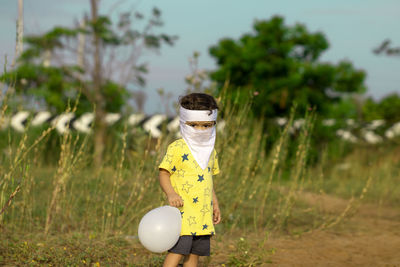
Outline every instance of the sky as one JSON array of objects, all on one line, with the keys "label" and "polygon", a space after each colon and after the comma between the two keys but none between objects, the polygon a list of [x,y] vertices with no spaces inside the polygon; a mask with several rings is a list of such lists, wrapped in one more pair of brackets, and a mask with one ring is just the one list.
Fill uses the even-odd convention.
[{"label": "sky", "polygon": [[[392,41],[392,47],[400,47],[400,37],[398,28],[400,24],[400,0],[304,0],[300,1],[290,0],[273,1],[269,0],[204,0],[200,1],[190,0],[102,0],[100,13],[108,13],[117,14],[124,11],[134,9],[146,15],[155,7],[161,10],[164,23],[161,31],[179,37],[174,46],[165,46],[157,53],[146,53],[141,60],[148,62],[149,70],[146,87],[142,89],[148,95],[144,111],[149,114],[162,112],[166,109],[156,91],[159,87],[171,94],[174,101],[187,89],[183,78],[190,73],[188,58],[196,51],[200,52],[199,69],[213,70],[217,66],[208,52],[209,47],[217,44],[220,39],[225,38],[237,39],[245,33],[251,32],[254,20],[266,20],[277,14],[285,18],[285,24],[290,26],[299,23],[305,24],[310,32],[323,32],[331,45],[321,57],[321,61],[337,64],[341,60],[350,60],[357,69],[364,69],[367,73],[367,96],[371,96],[377,100],[391,93],[400,93],[400,56],[390,57],[383,55],[376,55],[371,51],[388,38]],[[85,12],[89,12],[89,0],[71,0],[65,1],[43,0],[24,0],[24,34],[42,33],[57,25],[71,26],[75,20],[79,20]],[[14,53],[15,39],[15,23],[17,16],[17,0],[2,0],[0,11],[0,64],[4,65],[4,57],[12,58]]]}]

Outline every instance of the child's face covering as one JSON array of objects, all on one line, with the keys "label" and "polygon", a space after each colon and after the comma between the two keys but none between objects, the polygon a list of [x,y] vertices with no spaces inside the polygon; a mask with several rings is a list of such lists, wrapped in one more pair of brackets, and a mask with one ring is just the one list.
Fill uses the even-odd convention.
[{"label": "child's face covering", "polygon": [[185,124],[192,127],[197,130],[204,130],[212,128],[217,123],[214,121],[189,121],[185,123]]}]

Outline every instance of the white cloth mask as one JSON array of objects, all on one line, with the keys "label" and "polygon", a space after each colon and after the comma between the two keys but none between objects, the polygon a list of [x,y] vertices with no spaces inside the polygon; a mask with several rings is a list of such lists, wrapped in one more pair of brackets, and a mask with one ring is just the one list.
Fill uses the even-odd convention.
[{"label": "white cloth mask", "polygon": [[208,129],[200,130],[186,124],[186,122],[195,121],[216,121],[217,117],[217,110],[212,110],[211,115],[209,110],[190,110],[180,107],[180,131],[182,136],[189,148],[194,158],[198,164],[203,170],[207,168],[209,160],[214,148],[216,136],[216,127],[214,126]]}]

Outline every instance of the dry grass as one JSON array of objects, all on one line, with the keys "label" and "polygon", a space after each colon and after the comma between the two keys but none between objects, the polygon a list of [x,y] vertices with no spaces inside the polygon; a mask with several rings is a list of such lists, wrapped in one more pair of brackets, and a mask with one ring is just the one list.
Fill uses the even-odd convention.
[{"label": "dry grass", "polygon": [[[32,140],[30,129],[20,136],[8,131],[9,144],[0,150],[7,152],[7,156],[1,156],[0,169],[0,219],[2,230],[19,236],[28,233],[50,239],[56,235],[64,236],[76,233],[86,236],[95,236],[103,241],[113,237],[135,236],[140,218],[150,209],[166,204],[157,180],[157,167],[173,137],[166,135],[155,141],[144,134],[134,133],[124,124],[120,133],[115,133],[109,144],[104,165],[96,170],[92,168],[92,136],[69,133],[55,138],[53,127],[45,129]],[[399,202],[399,159],[394,160],[391,154],[381,150],[381,155],[387,155],[387,161],[356,151],[346,159],[355,166],[344,171],[336,169],[330,162],[322,161],[317,166],[308,166],[307,161],[314,116],[307,116],[306,121],[296,140],[291,140],[290,130],[292,118],[268,154],[264,148],[269,136],[264,132],[263,121],[248,118],[249,105],[239,110],[236,105],[224,105],[226,128],[218,135],[216,148],[219,154],[221,172],[214,181],[223,216],[223,223],[216,227],[217,232],[223,234],[234,233],[238,231],[296,233],[331,228],[345,221],[354,215],[362,201],[376,202],[380,205]],[[303,199],[304,192],[313,192],[318,195],[337,194],[350,200],[343,210],[334,214],[326,213]],[[54,139],[59,141],[59,148],[55,148],[50,161],[44,155],[49,153],[49,142]],[[287,163],[291,141],[296,143],[295,156]],[[150,256],[147,261],[159,261]],[[248,259],[245,255],[238,260]],[[245,250],[246,244],[241,244]]]}]

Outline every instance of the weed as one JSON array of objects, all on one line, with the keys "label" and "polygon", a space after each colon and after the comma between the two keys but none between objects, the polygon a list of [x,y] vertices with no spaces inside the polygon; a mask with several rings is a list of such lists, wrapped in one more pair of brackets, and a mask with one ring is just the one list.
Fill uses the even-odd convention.
[{"label": "weed", "polygon": [[[0,151],[6,151],[0,157],[0,219],[2,230],[14,233],[2,238],[0,263],[34,265],[48,264],[59,265],[89,265],[106,263],[115,260],[122,265],[128,265],[135,261],[135,266],[159,265],[164,255],[155,256],[131,245],[114,239],[119,236],[136,235],[140,218],[149,210],[166,203],[158,183],[157,166],[173,136],[165,135],[157,140],[122,125],[122,133],[107,141],[106,156],[103,166],[93,170],[92,136],[70,132],[62,136],[55,135],[53,125],[39,132],[31,128],[22,134],[0,132],[1,137],[7,137],[8,145],[2,138]],[[216,147],[220,161],[221,174],[213,178],[222,213],[222,223],[215,228],[219,235],[250,229],[255,232],[283,231],[298,235],[311,230],[331,228],[354,215],[361,200],[375,201],[383,205],[400,203],[398,151],[393,148],[371,154],[361,147],[342,161],[353,165],[349,170],[337,169],[326,158],[315,166],[307,165],[310,138],[314,119],[313,115],[307,116],[304,125],[297,138],[292,138],[290,131],[292,118],[270,151],[265,150],[265,145],[269,140],[260,120],[248,117],[249,105],[240,110],[233,104],[225,103],[225,130],[218,135]],[[236,249],[230,253],[228,263],[234,266],[252,266],[269,261],[274,252],[271,248],[265,249],[268,235],[256,246],[244,236],[235,243]],[[348,206],[339,215],[325,214],[314,205],[301,200],[305,192],[322,195],[332,193],[350,199]],[[292,161],[288,160],[288,147],[290,142],[295,142],[297,148]],[[13,241],[13,235],[29,236],[29,239]]]}]

